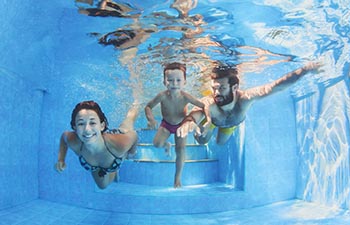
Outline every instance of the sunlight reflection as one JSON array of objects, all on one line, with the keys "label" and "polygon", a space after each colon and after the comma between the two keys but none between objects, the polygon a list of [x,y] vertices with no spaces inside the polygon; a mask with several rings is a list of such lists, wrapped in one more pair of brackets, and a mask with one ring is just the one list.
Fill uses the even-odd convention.
[{"label": "sunlight reflection", "polygon": [[340,209],[337,207],[330,207],[322,206],[318,204],[312,203],[299,202],[292,205],[292,207],[288,211],[283,214],[280,215],[285,218],[290,218],[308,220],[319,220],[339,216],[339,214],[344,212],[344,210]]}]

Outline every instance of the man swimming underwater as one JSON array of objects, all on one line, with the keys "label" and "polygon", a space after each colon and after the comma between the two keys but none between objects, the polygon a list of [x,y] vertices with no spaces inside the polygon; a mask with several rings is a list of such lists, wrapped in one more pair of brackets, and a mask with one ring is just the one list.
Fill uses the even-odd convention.
[{"label": "man swimming underwater", "polygon": [[177,135],[181,137],[187,136],[188,133],[195,131],[195,138],[200,144],[204,144],[208,142],[212,136],[215,127],[218,127],[216,142],[221,145],[225,144],[231,136],[238,125],[244,121],[247,112],[254,101],[258,100],[280,91],[284,90],[292,85],[304,75],[311,71],[318,70],[321,64],[317,62],[310,62],[302,67],[293,71],[270,83],[261,86],[255,87],[245,90],[240,90],[239,87],[238,71],[235,67],[227,66],[219,66],[214,68],[211,75],[212,81],[211,85],[213,93],[213,95],[202,98],[202,102],[208,106],[212,124],[207,123],[204,127],[205,122],[204,119],[205,115],[202,109],[195,107],[191,112],[184,120],[181,126],[177,131]]}]

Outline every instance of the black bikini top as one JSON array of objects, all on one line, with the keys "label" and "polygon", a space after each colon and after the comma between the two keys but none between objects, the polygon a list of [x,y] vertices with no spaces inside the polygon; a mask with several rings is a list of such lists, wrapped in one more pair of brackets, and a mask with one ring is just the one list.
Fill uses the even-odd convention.
[{"label": "black bikini top", "polygon": [[[116,157],[110,150],[107,146],[105,142],[104,140],[104,142],[105,146],[109,153],[115,158],[111,166],[107,168],[106,168],[99,166],[93,166],[86,161],[82,155],[79,156],[79,160],[82,167],[91,172],[99,170],[98,174],[101,178],[102,177],[108,173],[114,172],[118,170],[120,167],[123,160],[124,159],[120,157]],[[82,152],[84,143],[83,142],[80,148],[80,152]]]}]

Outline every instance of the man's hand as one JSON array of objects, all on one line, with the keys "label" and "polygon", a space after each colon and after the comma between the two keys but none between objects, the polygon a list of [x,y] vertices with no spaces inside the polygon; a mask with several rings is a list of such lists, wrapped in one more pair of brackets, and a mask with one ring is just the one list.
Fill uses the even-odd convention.
[{"label": "man's hand", "polygon": [[150,129],[157,129],[158,125],[156,120],[151,120],[149,121],[148,122],[147,127]]},{"label": "man's hand", "polygon": [[201,132],[199,126],[193,121],[186,121],[177,129],[176,134],[179,137],[183,138],[187,136],[188,134],[189,133],[195,131],[195,135],[201,135]]},{"label": "man's hand", "polygon": [[211,121],[212,120],[208,121],[203,125],[203,130],[202,132],[198,134],[197,131],[195,135],[201,136],[205,137],[206,136],[208,132],[211,128],[212,124]]}]

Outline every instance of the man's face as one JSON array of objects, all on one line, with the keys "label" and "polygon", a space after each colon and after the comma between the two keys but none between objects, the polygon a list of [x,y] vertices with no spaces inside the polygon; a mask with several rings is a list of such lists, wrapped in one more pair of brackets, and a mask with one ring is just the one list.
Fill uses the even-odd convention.
[{"label": "man's face", "polygon": [[[218,106],[223,106],[228,104],[232,102],[234,98],[234,94],[232,90],[232,88],[228,82],[228,78],[220,78],[218,79],[213,79],[212,82],[213,97],[215,102]],[[235,92],[236,90],[237,85],[234,85]]]}]

